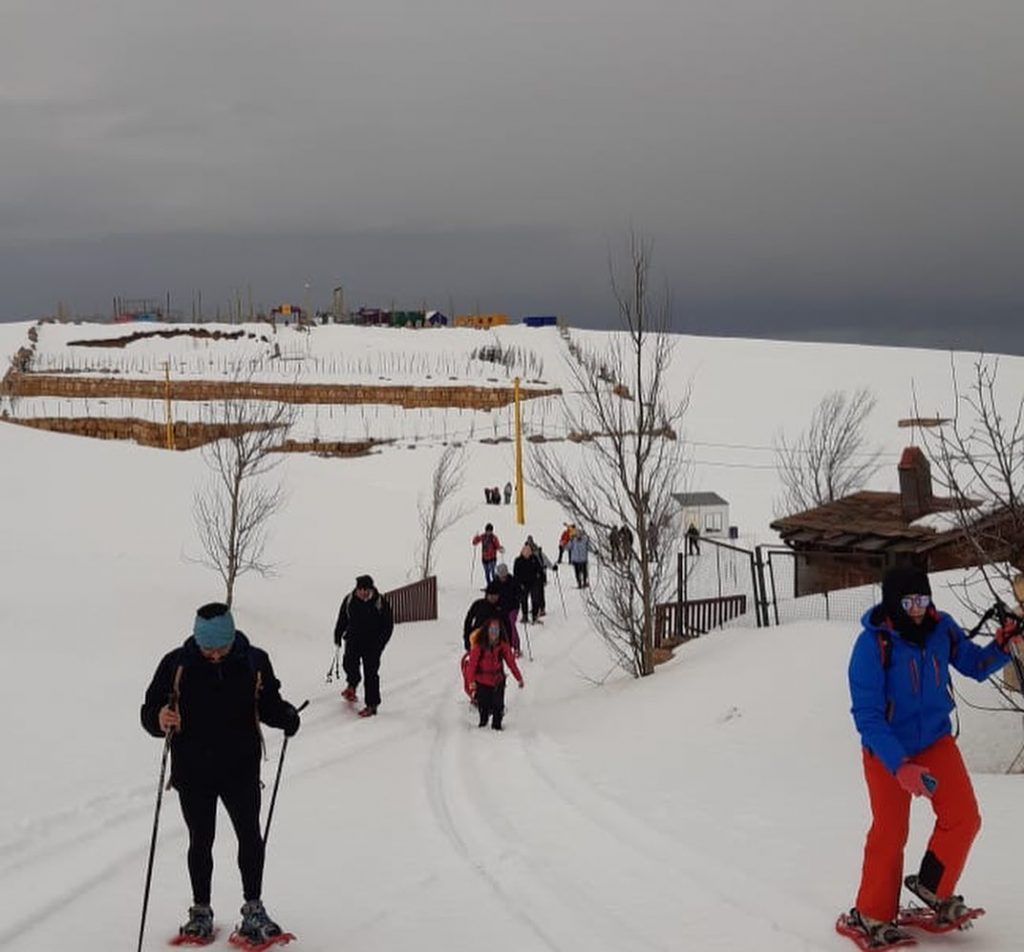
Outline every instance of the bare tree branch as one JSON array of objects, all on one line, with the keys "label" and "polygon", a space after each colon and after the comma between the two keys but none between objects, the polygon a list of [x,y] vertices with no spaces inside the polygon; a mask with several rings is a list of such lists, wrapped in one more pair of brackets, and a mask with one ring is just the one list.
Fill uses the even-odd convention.
[{"label": "bare tree branch", "polygon": [[[598,583],[584,590],[587,611],[617,664],[637,677],[652,673],[656,605],[667,598],[671,579],[664,541],[674,530],[675,505],[670,495],[685,470],[685,452],[678,433],[689,402],[689,392],[674,402],[668,395],[667,378],[673,347],[668,333],[671,310],[667,293],[659,304],[652,304],[649,285],[652,244],[632,233],[627,254],[628,280],[620,282],[609,262],[612,289],[624,334],[614,335],[604,349],[586,348],[569,338],[573,400],[562,399],[562,412],[568,429],[578,443],[576,452],[553,454],[540,447],[530,462],[530,478],[540,491],[570,515],[574,523],[585,530],[602,565]],[[612,527],[629,526],[636,546],[627,558],[609,548],[608,535]]]},{"label": "bare tree branch", "polygon": [[219,404],[220,417],[218,421],[229,425],[231,435],[204,446],[201,452],[209,472],[209,480],[193,494],[194,521],[204,556],[200,561],[220,575],[225,587],[225,602],[231,606],[237,578],[252,570],[264,576],[272,573],[273,565],[264,559],[268,521],[283,506],[286,497],[280,485],[267,485],[265,478],[281,461],[276,452],[295,420],[297,411],[293,405],[241,399],[228,399]]},{"label": "bare tree branch", "polygon": [[418,553],[419,561],[418,570],[420,578],[427,578],[432,574],[436,543],[440,536],[466,514],[466,506],[452,506],[452,499],[462,488],[465,472],[465,450],[460,446],[451,444],[444,449],[433,470],[429,498],[420,498],[417,509],[422,537]]},{"label": "bare tree branch", "polygon": [[879,467],[880,448],[868,446],[865,431],[866,422],[876,404],[876,398],[868,389],[862,388],[850,394],[844,391],[831,391],[824,396],[813,412],[810,425],[791,443],[781,431],[774,440],[777,466],[785,492],[776,507],[782,515],[800,512],[826,504],[864,487]]}]

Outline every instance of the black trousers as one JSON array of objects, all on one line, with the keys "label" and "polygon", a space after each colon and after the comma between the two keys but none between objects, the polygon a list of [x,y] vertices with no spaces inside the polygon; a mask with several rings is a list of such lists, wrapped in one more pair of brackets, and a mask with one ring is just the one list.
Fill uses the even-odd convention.
[{"label": "black trousers", "polygon": [[578,587],[585,587],[589,584],[588,563],[584,562],[576,562],[572,563],[575,574],[576,581]]},{"label": "black trousers", "polygon": [[367,706],[376,708],[381,703],[379,670],[382,650],[378,644],[359,642],[352,638],[346,638],[343,658],[343,667],[348,685],[355,689],[365,677],[364,699]]},{"label": "black trousers", "polygon": [[189,843],[187,859],[194,904],[210,904],[213,866],[212,850],[215,837],[218,798],[222,801],[233,825],[238,842],[237,859],[242,881],[244,899],[248,901],[261,898],[264,863],[264,846],[259,825],[261,795],[258,772],[242,781],[234,779],[211,783],[185,784],[178,788],[181,811],[189,833]]},{"label": "black trousers", "polygon": [[536,620],[540,611],[544,606],[543,584],[538,580],[531,586],[522,588],[520,603],[520,617],[525,621]]},{"label": "black trousers", "polygon": [[476,698],[479,715],[479,727],[485,727],[490,717],[493,729],[501,729],[504,711],[505,679],[494,686],[478,684],[476,691]]}]

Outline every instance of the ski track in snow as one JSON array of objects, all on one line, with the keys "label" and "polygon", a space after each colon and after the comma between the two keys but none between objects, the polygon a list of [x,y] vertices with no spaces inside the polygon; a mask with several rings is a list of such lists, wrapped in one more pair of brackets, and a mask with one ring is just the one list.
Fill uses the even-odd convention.
[{"label": "ski track in snow", "polygon": [[[134,788],[125,798],[114,794],[98,796],[84,809],[63,811],[46,818],[36,818],[32,827],[44,831],[40,836],[24,835],[0,848],[0,855],[22,853],[0,868],[0,890],[10,893],[3,885],[8,881],[22,882],[31,875],[52,888],[33,893],[47,900],[27,911],[0,932],[0,949],[7,948],[33,931],[44,926],[53,915],[81,899],[123,870],[137,868],[141,873],[145,867],[156,794],[153,782]],[[344,738],[343,746],[330,757],[296,758],[294,745],[289,763],[293,783],[337,766],[373,747],[405,740],[408,736],[407,712],[416,710],[430,684],[439,680],[439,671],[451,672],[451,661],[447,657],[409,677],[397,681],[388,688],[395,697],[398,717],[377,718],[372,730],[351,712],[341,710],[342,718],[352,721],[340,735],[338,729],[338,706],[346,704],[333,693],[313,699],[304,713],[301,736]],[[60,868],[69,865],[69,854],[79,849],[87,854],[87,861],[75,867],[97,870],[53,894],[52,883],[59,881]],[[162,825],[158,847],[185,840],[184,830],[165,832]],[[264,815],[276,765],[275,757],[264,777]],[[140,845],[103,854],[102,846],[107,843],[122,843],[126,838]],[[140,824],[136,835],[112,838],[110,834],[135,823]],[[96,816],[94,808],[114,804],[113,813]],[[165,792],[161,816],[171,805]],[[84,815],[85,829],[73,825],[76,818],[81,822]],[[321,746],[311,743],[306,750],[321,750]],[[45,836],[45,845],[30,848]],[[450,689],[441,693],[450,703]],[[447,690],[451,683],[441,679]]]}]

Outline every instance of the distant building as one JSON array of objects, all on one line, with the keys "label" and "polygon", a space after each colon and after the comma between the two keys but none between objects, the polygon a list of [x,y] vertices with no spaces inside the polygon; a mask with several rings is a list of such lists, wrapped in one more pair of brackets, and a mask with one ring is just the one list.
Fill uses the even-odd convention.
[{"label": "distant building", "polygon": [[374,308],[362,307],[352,314],[352,323],[364,326],[390,326],[391,322],[391,312],[380,308]]},{"label": "distant building", "polygon": [[396,327],[405,327],[420,328],[426,326],[426,312],[421,310],[407,311],[395,311],[390,312],[390,325]]},{"label": "distant building", "polygon": [[524,317],[522,323],[531,327],[556,326],[558,322],[557,315],[532,315]]},{"label": "distant building", "polygon": [[426,319],[429,326],[434,327],[440,327],[447,326],[449,322],[448,317],[439,311],[433,310],[426,312]]},{"label": "distant building", "polygon": [[119,297],[114,299],[114,312],[113,319],[115,323],[144,322],[167,322],[180,319],[180,314],[176,312],[171,312],[156,299],[132,299]]},{"label": "distant building", "polygon": [[673,497],[679,504],[681,511],[680,524],[684,532],[689,529],[691,524],[696,526],[702,535],[713,536],[720,536],[725,534],[729,525],[729,503],[715,492],[695,492],[693,493],[673,493]]},{"label": "distant building", "polygon": [[491,313],[489,314],[480,314],[458,315],[454,318],[454,327],[470,327],[482,329],[509,324],[508,315],[501,313]]}]

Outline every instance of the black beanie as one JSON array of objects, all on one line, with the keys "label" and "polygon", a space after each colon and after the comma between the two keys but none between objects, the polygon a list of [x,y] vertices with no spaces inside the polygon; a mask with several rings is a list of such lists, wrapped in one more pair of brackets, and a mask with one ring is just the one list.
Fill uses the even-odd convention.
[{"label": "black beanie", "polygon": [[914,594],[931,595],[931,586],[926,572],[922,569],[912,566],[898,566],[888,570],[883,579],[882,586],[883,598],[882,607],[896,630],[906,638],[915,643],[921,644],[934,628],[936,622],[932,613],[927,613],[919,624],[915,624],[908,613],[904,611],[900,602],[904,596]]},{"label": "black beanie", "polygon": [[927,574],[924,570],[914,566],[896,566],[886,571],[882,584],[882,602],[891,611],[898,607],[901,599],[906,595],[915,594],[931,595],[932,591]]},{"label": "black beanie", "polygon": [[368,575],[361,575],[356,578],[356,588],[373,590],[374,584],[372,577]]}]

